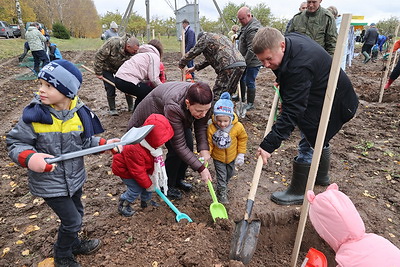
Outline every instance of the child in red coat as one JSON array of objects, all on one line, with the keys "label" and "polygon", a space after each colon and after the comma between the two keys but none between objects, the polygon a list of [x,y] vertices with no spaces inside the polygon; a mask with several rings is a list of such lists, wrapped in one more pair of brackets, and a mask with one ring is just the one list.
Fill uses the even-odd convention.
[{"label": "child in red coat", "polygon": [[[151,200],[152,194],[156,187],[162,186],[166,193],[167,187],[167,178],[165,172],[161,146],[173,137],[174,133],[172,127],[167,118],[160,114],[151,114],[145,121],[143,125],[154,125],[152,131],[138,144],[128,145],[124,146],[122,152],[114,155],[112,165],[112,170],[115,175],[120,176],[122,180],[128,189],[120,196],[118,210],[120,214],[126,217],[132,216],[135,212],[129,205],[140,196],[142,209],[146,207],[150,204],[154,206],[158,206],[158,204]],[[164,176],[165,182],[162,184],[157,184],[159,178]]]}]

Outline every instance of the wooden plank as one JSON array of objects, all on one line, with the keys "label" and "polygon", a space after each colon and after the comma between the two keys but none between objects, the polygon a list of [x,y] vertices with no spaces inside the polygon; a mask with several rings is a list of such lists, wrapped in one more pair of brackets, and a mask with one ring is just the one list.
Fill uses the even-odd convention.
[{"label": "wooden plank", "polygon": [[[322,150],[330,115],[336,88],[339,76],[342,57],[347,46],[347,39],[351,18],[351,14],[343,14],[341,25],[336,45],[331,68],[321,116],[311,165],[307,183],[305,193],[309,190],[313,190]],[[294,246],[291,259],[291,266],[296,267],[297,262],[306,222],[308,215],[309,203],[305,195],[303,203]]]}]

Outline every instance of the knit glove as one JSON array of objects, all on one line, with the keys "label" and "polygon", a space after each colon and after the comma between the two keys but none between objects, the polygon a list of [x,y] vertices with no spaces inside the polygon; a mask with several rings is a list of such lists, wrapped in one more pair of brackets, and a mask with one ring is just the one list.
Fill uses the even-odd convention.
[{"label": "knit glove", "polygon": [[27,167],[31,170],[38,173],[49,172],[53,171],[56,165],[54,164],[48,164],[45,160],[45,158],[54,158],[54,156],[48,154],[42,153],[32,153],[27,159]]},{"label": "knit glove", "polygon": [[154,192],[156,188],[155,185],[156,184],[153,184],[145,190],[148,192]]},{"label": "knit glove", "polygon": [[235,161],[235,165],[240,166],[242,166],[244,163],[244,154],[240,153],[239,153],[236,158]]}]

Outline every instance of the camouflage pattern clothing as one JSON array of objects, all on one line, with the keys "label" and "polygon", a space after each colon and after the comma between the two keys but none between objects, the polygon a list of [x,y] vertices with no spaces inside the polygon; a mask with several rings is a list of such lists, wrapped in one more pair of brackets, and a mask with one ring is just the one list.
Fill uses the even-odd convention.
[{"label": "camouflage pattern clothing", "polygon": [[205,32],[198,40],[195,46],[184,55],[181,59],[178,65],[182,68],[190,61],[202,53],[205,58],[205,61],[195,65],[195,70],[199,71],[210,65],[214,68],[217,76],[213,89],[214,95],[214,99],[219,99],[220,94],[226,91],[232,94],[236,91],[236,88],[245,68],[245,61],[242,55],[229,38],[223,35],[214,33]]},{"label": "camouflage pattern clothing", "polygon": [[319,44],[331,55],[333,55],[336,45],[337,35],[337,31],[335,19],[333,15],[326,9],[320,6],[317,11],[312,13],[306,11],[300,12],[295,15],[291,24],[289,27],[288,32],[297,32],[308,36]]},{"label": "camouflage pattern clothing", "polygon": [[95,58],[94,66],[94,70],[96,75],[103,75],[103,71],[111,72],[111,73],[115,74],[121,65],[127,60],[131,58],[131,54],[125,51],[125,48],[127,41],[130,37],[129,35],[125,35],[122,37],[113,37],[107,40],[100,48],[96,53]]}]

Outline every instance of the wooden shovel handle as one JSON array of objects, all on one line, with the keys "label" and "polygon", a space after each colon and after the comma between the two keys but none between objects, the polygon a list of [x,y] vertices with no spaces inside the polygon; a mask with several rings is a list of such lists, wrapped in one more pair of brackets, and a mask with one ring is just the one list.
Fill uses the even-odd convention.
[{"label": "wooden shovel handle", "polygon": [[[248,197],[248,203],[245,215],[243,219],[248,220],[251,215],[252,208],[252,204],[254,201],[259,181],[261,174],[263,163],[262,157],[260,156],[259,155],[257,162],[255,170],[253,176],[253,178],[250,190]],[[279,98],[279,94],[277,90],[276,89],[273,101],[268,120],[266,128],[264,135],[264,137],[271,131],[274,120],[275,112]],[[251,205],[248,204],[251,203]]]},{"label": "wooden shovel handle", "polygon": [[[94,74],[96,73],[91,69],[84,65],[81,65],[81,67],[90,72]],[[111,81],[107,79],[104,77],[101,79],[103,80],[111,85],[115,87],[115,84]]]}]

